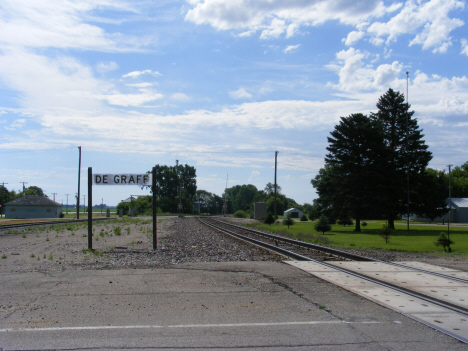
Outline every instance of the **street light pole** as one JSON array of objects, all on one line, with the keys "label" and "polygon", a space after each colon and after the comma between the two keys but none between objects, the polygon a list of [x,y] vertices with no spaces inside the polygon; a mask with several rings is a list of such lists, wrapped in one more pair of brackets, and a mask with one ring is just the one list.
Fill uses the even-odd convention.
[{"label": "street light pole", "polygon": [[[449,211],[448,224],[447,239],[450,240],[449,237],[450,230],[451,214],[452,205],[451,200],[451,168],[453,165],[451,164],[447,165],[447,166],[449,170]],[[449,253],[451,250],[449,245],[449,247]]]}]

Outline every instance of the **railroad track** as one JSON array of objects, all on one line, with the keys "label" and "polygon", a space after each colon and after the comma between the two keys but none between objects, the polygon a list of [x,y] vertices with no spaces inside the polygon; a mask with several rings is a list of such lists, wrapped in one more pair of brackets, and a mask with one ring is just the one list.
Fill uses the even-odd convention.
[{"label": "railroad track", "polygon": [[[446,282],[447,287],[445,292],[462,290],[468,297],[468,273],[463,277],[456,276],[413,267],[399,263],[379,261],[366,257],[351,254],[338,250],[248,228],[212,218],[200,218],[201,222],[215,229],[275,252],[296,261],[304,261],[292,265],[305,270],[309,269],[306,262],[321,266],[323,270],[342,273],[347,277],[362,280],[366,284],[374,284],[386,289],[391,289],[398,296],[409,296],[410,301],[423,301],[422,306],[433,305],[437,309],[454,315],[449,318],[460,318],[460,327],[453,326],[453,322],[448,329],[440,325],[445,324],[437,319],[431,322],[407,313],[398,311],[403,314],[468,344],[468,303],[463,299],[445,294],[441,294],[440,282]],[[406,282],[399,283],[396,279],[385,277],[384,270],[405,272],[410,272],[414,277],[420,276],[436,285],[433,289],[428,287],[418,288],[405,286]],[[353,264],[375,265],[381,270],[364,273],[359,267],[353,268]]]},{"label": "railroad track", "polygon": [[[59,221],[46,221],[30,223],[24,223],[10,224],[0,225],[0,231],[10,229],[20,228],[27,227],[35,226],[52,225],[57,225],[73,223],[77,223],[88,222],[88,219],[79,219],[81,220]],[[98,221],[104,221],[114,219],[116,218],[110,218],[104,217],[106,218],[92,218],[93,222]]]}]

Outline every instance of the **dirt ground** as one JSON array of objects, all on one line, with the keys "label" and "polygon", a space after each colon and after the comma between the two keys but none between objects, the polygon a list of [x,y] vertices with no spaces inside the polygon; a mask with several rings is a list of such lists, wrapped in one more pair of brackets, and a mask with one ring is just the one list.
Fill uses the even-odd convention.
[{"label": "dirt ground", "polygon": [[[87,223],[67,224],[59,224],[29,227],[22,230],[13,229],[0,232],[0,272],[13,272],[63,270],[62,266],[79,266],[83,263],[100,260],[108,253],[120,250],[127,250],[143,252],[152,250],[152,219],[135,219],[114,220],[107,222],[93,222],[93,245],[94,253],[88,252]],[[158,224],[158,239],[160,240],[168,235],[163,221]]]}]

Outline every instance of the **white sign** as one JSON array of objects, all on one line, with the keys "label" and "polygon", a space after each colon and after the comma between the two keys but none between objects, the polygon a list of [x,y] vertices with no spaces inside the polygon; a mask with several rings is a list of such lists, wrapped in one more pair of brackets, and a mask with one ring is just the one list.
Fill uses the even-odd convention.
[{"label": "white sign", "polygon": [[152,174],[93,174],[93,185],[131,185],[148,186],[152,186]]}]

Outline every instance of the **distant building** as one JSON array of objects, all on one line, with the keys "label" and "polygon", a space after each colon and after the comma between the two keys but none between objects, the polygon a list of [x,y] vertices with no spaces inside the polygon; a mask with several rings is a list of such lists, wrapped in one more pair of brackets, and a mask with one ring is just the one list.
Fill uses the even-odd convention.
[{"label": "distant building", "polygon": [[284,212],[284,216],[287,217],[289,215],[291,215],[292,218],[299,218],[303,216],[303,211],[300,210],[295,208],[291,208],[285,211]]},{"label": "distant building", "polygon": [[[451,198],[452,203],[450,217],[450,223],[468,223],[468,198]],[[447,213],[441,217],[435,218],[433,222],[443,222],[447,223],[449,219],[449,215],[448,211],[449,207],[449,200],[447,197],[446,201],[447,205]],[[426,222],[430,221],[430,219],[421,217],[415,216],[415,221]],[[410,219],[414,217],[410,216]]]},{"label": "distant building", "polygon": [[254,218],[257,219],[262,219],[266,218],[267,214],[267,203],[265,202],[255,202],[254,205]]},{"label": "distant building", "polygon": [[62,205],[44,196],[24,196],[4,204],[5,210],[5,217],[15,219],[47,218],[60,218],[60,214],[62,213]]}]

